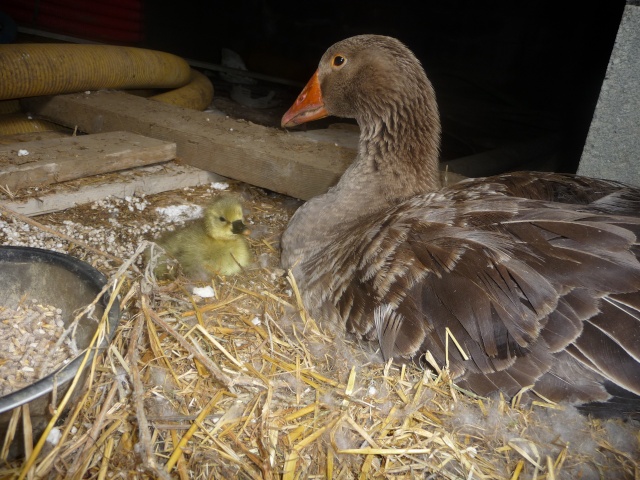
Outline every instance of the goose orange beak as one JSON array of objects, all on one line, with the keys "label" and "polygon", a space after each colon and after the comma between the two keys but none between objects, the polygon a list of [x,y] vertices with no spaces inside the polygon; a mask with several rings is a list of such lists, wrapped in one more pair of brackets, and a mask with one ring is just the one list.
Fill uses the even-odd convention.
[{"label": "goose orange beak", "polygon": [[325,108],[318,78],[318,71],[316,71],[302,91],[294,103],[290,108],[283,116],[281,122],[281,127],[291,127],[311,121],[320,119],[330,115]]}]

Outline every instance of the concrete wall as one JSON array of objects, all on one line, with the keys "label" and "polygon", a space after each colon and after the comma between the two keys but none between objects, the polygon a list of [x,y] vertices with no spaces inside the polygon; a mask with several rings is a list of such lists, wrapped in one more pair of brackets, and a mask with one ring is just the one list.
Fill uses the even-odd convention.
[{"label": "concrete wall", "polygon": [[640,6],[630,4],[638,2],[629,2],[625,9],[611,56],[606,76],[602,86],[598,102],[590,128],[578,170],[581,175],[617,180],[640,186]]}]

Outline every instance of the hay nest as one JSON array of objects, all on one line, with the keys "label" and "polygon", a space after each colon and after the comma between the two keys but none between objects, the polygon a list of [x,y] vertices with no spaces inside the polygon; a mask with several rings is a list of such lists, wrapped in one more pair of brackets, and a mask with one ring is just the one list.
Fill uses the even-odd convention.
[{"label": "hay nest", "polygon": [[[539,402],[529,406],[511,405],[501,398],[481,399],[455,388],[444,367],[424,372],[411,365],[383,364],[373,346],[359,343],[307,316],[301,307],[295,279],[279,268],[278,239],[296,205],[288,198],[236,183],[230,189],[244,196],[257,264],[235,277],[217,278],[210,284],[215,296],[207,299],[193,294],[195,285],[182,277],[170,283],[158,283],[141,259],[147,241],[173,225],[156,208],[174,205],[203,205],[220,192],[209,186],[141,198],[112,199],[40,217],[35,221],[0,209],[0,240],[6,244],[39,246],[66,252],[83,259],[110,276],[111,290],[120,295],[123,317],[111,347],[93,362],[80,402],[52,407],[57,413],[49,427],[49,441],[26,436],[27,459],[7,461],[4,447],[0,478],[104,479],[127,478],[357,479],[376,478],[518,479],[523,478],[639,478],[638,425],[618,420],[594,420],[578,415],[574,409]],[[15,429],[30,427],[24,411],[16,413]]]}]

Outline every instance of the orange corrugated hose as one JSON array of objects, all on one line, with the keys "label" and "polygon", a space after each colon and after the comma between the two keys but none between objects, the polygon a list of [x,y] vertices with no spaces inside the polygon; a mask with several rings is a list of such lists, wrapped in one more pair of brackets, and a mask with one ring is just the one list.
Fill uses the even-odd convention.
[{"label": "orange corrugated hose", "polygon": [[[207,77],[190,68],[184,59],[168,53],[139,48],[102,45],[50,44],[4,44],[0,45],[0,101],[34,96],[59,94],[102,89],[175,89],[151,98],[187,108],[202,110],[208,107],[213,97],[213,87]],[[17,133],[13,131],[4,133],[0,129],[0,134]],[[10,126],[12,122],[0,122]],[[36,131],[43,130],[40,124]],[[29,123],[23,118],[22,123]]]}]

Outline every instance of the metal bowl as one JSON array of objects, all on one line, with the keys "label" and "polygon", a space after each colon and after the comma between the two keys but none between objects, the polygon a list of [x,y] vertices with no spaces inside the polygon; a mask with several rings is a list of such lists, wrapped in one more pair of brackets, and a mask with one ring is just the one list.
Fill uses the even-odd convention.
[{"label": "metal bowl", "polygon": [[[36,298],[39,303],[53,305],[62,310],[62,317],[66,325],[74,320],[76,311],[91,303],[107,282],[106,277],[90,265],[71,256],[43,249],[24,247],[1,246],[0,251],[0,305],[15,308],[23,297]],[[58,402],[65,395],[82,362],[82,354],[72,361],[51,374],[21,389],[0,398],[0,446],[4,440],[13,409],[28,402],[35,440],[39,437],[51,418],[50,409],[51,395],[55,385]],[[82,350],[88,347],[96,331],[98,324],[94,319],[83,317],[79,322],[75,336],[77,347]],[[112,339],[120,318],[119,302],[116,298],[108,315],[108,336],[99,348],[104,349]],[[23,443],[21,437],[21,428],[18,428],[10,452],[10,457],[15,457],[23,454]],[[102,318],[110,297],[106,293],[96,306],[94,318]],[[96,349],[94,349],[86,366],[90,364]],[[86,367],[81,379],[83,383],[87,372]],[[77,388],[74,396],[82,389]]]}]

